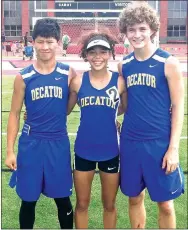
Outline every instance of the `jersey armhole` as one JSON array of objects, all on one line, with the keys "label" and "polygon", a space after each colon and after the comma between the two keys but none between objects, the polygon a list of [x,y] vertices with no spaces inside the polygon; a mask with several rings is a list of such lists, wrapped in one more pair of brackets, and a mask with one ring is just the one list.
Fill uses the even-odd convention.
[{"label": "jersey armhole", "polygon": [[171,54],[167,57],[166,58],[164,64],[164,75],[167,80],[167,77],[165,72],[165,68],[167,60],[167,59],[171,57],[172,55]]},{"label": "jersey armhole", "polygon": [[[80,92],[83,85],[83,79],[86,75],[86,72],[84,72],[84,73],[77,76],[81,78],[81,82],[80,87],[78,90],[77,95],[79,95]],[[80,96],[78,96],[78,97],[79,97]]]}]

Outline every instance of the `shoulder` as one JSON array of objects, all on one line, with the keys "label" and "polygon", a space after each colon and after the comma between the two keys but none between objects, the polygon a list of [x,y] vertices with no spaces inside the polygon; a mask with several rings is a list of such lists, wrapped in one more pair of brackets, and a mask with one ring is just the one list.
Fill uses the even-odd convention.
[{"label": "shoulder", "polygon": [[15,81],[19,81],[22,80],[23,82],[23,78],[20,72],[18,73],[17,73],[15,77]]},{"label": "shoulder", "polygon": [[69,78],[72,79],[76,77],[77,76],[76,72],[74,68],[70,67],[69,70]]},{"label": "shoulder", "polygon": [[123,65],[122,61],[120,61],[117,66],[119,74],[122,75],[122,65]]},{"label": "shoulder", "polygon": [[26,67],[21,70],[20,71],[19,73],[22,77],[24,79],[32,77],[36,72],[33,67],[33,65],[30,65]]},{"label": "shoulder", "polygon": [[110,71],[112,75],[112,77],[117,78],[119,77],[119,72],[117,71]]},{"label": "shoulder", "polygon": [[159,48],[158,48],[155,53],[152,57],[152,59],[153,59],[161,63],[165,63],[167,59],[171,56],[171,54]]},{"label": "shoulder", "polygon": [[124,56],[122,61],[118,63],[118,70],[121,76],[122,74],[123,76],[123,68],[125,71],[125,67],[126,68],[132,64],[134,59],[134,53],[132,52],[133,53],[128,54],[130,55]]},{"label": "shoulder", "polygon": [[168,52],[160,48],[159,47],[156,51],[156,54],[162,57],[168,58],[168,57],[172,55]]},{"label": "shoulder", "polygon": [[18,73],[15,78],[14,83],[14,89],[24,89],[25,87],[25,83],[23,79],[23,76],[19,73]]},{"label": "shoulder", "polygon": [[128,55],[123,57],[122,64],[122,65],[131,64],[132,64],[132,63],[135,58],[134,57],[134,53],[133,52]]},{"label": "shoulder", "polygon": [[32,64],[30,65],[25,67],[19,71],[19,75],[20,73],[22,76],[22,74],[30,72],[34,69]]},{"label": "shoulder", "polygon": [[120,92],[121,92],[124,87],[125,87],[125,82],[123,77],[120,73],[116,72],[113,71],[112,73],[113,75],[112,76],[116,77],[117,81],[117,86]]},{"label": "shoulder", "polygon": [[175,57],[174,56],[170,56],[169,59],[168,57],[165,63],[165,76],[168,78],[172,77],[170,76],[176,77],[180,76],[182,71],[181,70],[180,64],[179,60]]},{"label": "shoulder", "polygon": [[166,60],[165,64],[169,66],[176,66],[180,64],[179,60],[175,57],[173,56],[169,56]]},{"label": "shoulder", "polygon": [[57,66],[56,71],[66,75],[70,74],[69,73],[70,66],[67,64],[65,64],[61,62],[57,62]]},{"label": "shoulder", "polygon": [[77,75],[73,78],[72,79],[70,84],[70,88],[73,92],[74,91],[78,92],[81,86],[83,78],[83,74],[79,74]]},{"label": "shoulder", "polygon": [[73,83],[76,84],[81,84],[83,79],[83,74],[79,74],[75,76],[72,80]]}]

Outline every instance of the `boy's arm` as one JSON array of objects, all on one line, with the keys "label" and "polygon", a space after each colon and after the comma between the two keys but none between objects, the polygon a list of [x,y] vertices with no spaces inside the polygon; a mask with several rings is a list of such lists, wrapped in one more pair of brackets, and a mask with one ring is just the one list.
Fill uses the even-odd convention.
[{"label": "boy's arm", "polygon": [[122,69],[122,62],[119,62],[118,65],[118,71],[121,76],[123,76]]},{"label": "boy's arm", "polygon": [[168,173],[172,172],[177,168],[179,161],[179,156],[178,154],[180,138],[182,130],[184,115],[184,85],[183,78],[179,62],[175,57],[171,56],[167,60],[165,64],[165,74],[167,78],[170,94],[172,106],[171,130],[170,141],[168,149],[163,160],[163,168],[167,167],[166,172]]},{"label": "boy's arm", "polygon": [[23,80],[21,75],[17,75],[14,82],[14,88],[12,98],[11,108],[8,121],[7,134],[7,155],[5,163],[7,166],[8,167],[12,169],[16,169],[16,164],[14,150],[15,141],[19,130],[20,113],[22,108],[25,92],[25,84]]},{"label": "boy's arm", "polygon": [[80,88],[82,80],[80,79],[82,79],[81,76],[78,76],[74,77],[71,81],[69,89],[69,97],[68,104],[67,115],[69,115],[73,109],[77,102],[77,94]]},{"label": "boy's arm", "polygon": [[118,86],[120,97],[120,104],[118,110],[118,116],[124,114],[126,112],[127,106],[127,91],[125,82],[123,77],[121,76],[119,76],[118,81]]},{"label": "boy's arm", "polygon": [[119,80],[119,86],[121,89],[121,103],[118,109],[118,116],[121,115],[126,112],[127,104],[127,90],[125,81],[123,77],[122,68],[122,62],[119,62],[118,65],[118,71],[120,75]]},{"label": "boy's arm", "polygon": [[68,80],[68,85],[69,87],[70,83],[75,76],[76,78],[76,74],[77,75],[75,70],[73,69],[75,68],[70,67],[69,71]]}]

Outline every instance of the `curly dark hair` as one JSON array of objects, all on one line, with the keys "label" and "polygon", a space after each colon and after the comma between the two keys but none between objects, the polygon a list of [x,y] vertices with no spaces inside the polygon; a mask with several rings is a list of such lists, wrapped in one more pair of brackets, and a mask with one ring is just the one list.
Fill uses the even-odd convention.
[{"label": "curly dark hair", "polygon": [[46,38],[51,38],[49,37],[55,38],[58,42],[60,39],[60,27],[56,20],[51,18],[43,18],[45,19],[41,19],[37,20],[36,25],[35,23],[34,29],[32,35],[33,40],[34,40],[39,36]]},{"label": "curly dark hair", "polygon": [[81,43],[80,57],[83,58],[87,63],[87,57],[86,59],[87,51],[87,46],[92,39],[93,38],[96,36],[101,36],[108,40],[110,47],[110,49],[112,53],[113,58],[115,61],[115,51],[114,46],[115,48],[115,44],[119,43],[118,42],[117,38],[112,35],[111,34],[109,30],[105,28],[102,28],[102,29],[96,32],[97,31],[92,31],[85,35],[83,35],[78,43],[79,46]]},{"label": "curly dark hair", "polygon": [[119,20],[119,26],[120,32],[126,34],[128,25],[129,26],[133,26],[134,24],[146,22],[150,27],[150,29],[154,31],[154,33],[151,37],[151,39],[153,39],[159,30],[160,25],[159,18],[156,11],[147,3],[145,2],[131,2],[133,3],[129,3],[127,7],[123,9],[124,10],[120,13]]}]

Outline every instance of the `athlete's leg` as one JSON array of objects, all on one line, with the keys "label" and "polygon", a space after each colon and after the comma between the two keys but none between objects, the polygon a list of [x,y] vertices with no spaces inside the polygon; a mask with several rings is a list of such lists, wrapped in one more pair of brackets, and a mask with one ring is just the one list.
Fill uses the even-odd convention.
[{"label": "athlete's leg", "polygon": [[145,227],[146,217],[146,213],[144,205],[144,198],[145,194],[144,190],[146,186],[145,182],[143,178],[143,171],[141,165],[142,159],[144,155],[143,148],[141,143],[137,141],[132,141],[121,139],[120,144],[120,154],[121,152],[120,159],[120,184],[121,190],[125,195],[129,197],[129,214],[131,226],[131,228],[143,228]]},{"label": "athlete's leg", "polygon": [[24,61],[26,56],[25,55],[25,51],[23,51],[23,59]]},{"label": "athlete's leg", "polygon": [[42,164],[42,156],[40,148],[41,148],[41,141],[37,140],[26,134],[22,134],[19,139],[17,161],[17,170],[12,174],[16,176],[13,178],[15,179],[16,191],[22,201],[19,214],[20,229],[32,229],[34,224],[35,218],[35,209],[36,203],[39,198],[42,188],[43,177]]},{"label": "athlete's leg", "polygon": [[146,217],[146,213],[144,203],[145,191],[143,191],[136,197],[129,197],[129,215],[131,226],[131,228],[135,229],[138,228],[145,228]]},{"label": "athlete's leg", "polygon": [[63,45],[62,57],[63,56],[65,56],[66,58],[67,50],[67,45]]},{"label": "athlete's leg", "polygon": [[71,202],[69,197],[65,197],[63,198],[54,198],[55,202],[57,206],[58,212],[58,217],[61,229],[73,229],[73,211]]},{"label": "athlete's leg", "polygon": [[102,199],[104,211],[103,216],[104,228],[108,228],[111,229],[116,228],[116,223],[117,213],[115,204],[117,191],[118,191],[119,183],[119,173],[108,173],[100,171],[100,175],[102,188]]},{"label": "athlete's leg", "polygon": [[100,162],[98,163],[98,167],[100,171],[100,176],[102,188],[102,199],[104,211],[103,216],[104,228],[116,228],[116,222],[117,214],[115,205],[117,190],[118,192],[119,182],[119,156],[109,160]]},{"label": "athlete's leg", "polygon": [[181,195],[184,191],[184,182],[183,173],[179,165],[176,170],[169,174],[166,174],[164,169],[162,169],[162,162],[164,155],[168,149],[169,143],[169,139],[156,139],[158,140],[153,140],[147,143],[144,143],[145,149],[145,157],[142,163],[144,178],[150,196],[152,201],[158,202],[159,212],[159,228],[176,228],[176,221],[173,200]]},{"label": "athlete's leg", "polygon": [[78,228],[88,228],[88,209],[90,201],[91,187],[94,175],[95,174],[96,162],[86,160],[76,155],[75,154],[74,166],[73,164],[74,171],[73,176],[74,174],[74,182],[76,194],[76,198],[75,219],[75,227]]},{"label": "athlete's leg", "polygon": [[94,170],[85,172],[83,171],[74,170],[74,182],[76,194],[76,199],[75,218],[75,227],[78,228],[88,228],[88,209],[90,201],[91,187],[93,179],[95,172]]},{"label": "athlete's leg", "polygon": [[159,228],[164,229],[175,229],[176,227],[176,218],[175,213],[173,200],[169,200],[171,201],[162,202],[158,202],[159,214],[158,223],[159,221]]},{"label": "athlete's leg", "polygon": [[20,225],[20,229],[33,229],[33,227],[35,219],[35,208],[37,201],[33,201],[31,202],[23,201],[23,199],[21,205],[20,209],[19,218]]},{"label": "athlete's leg", "polygon": [[65,57],[67,53],[67,48],[66,46],[65,53]]},{"label": "athlete's leg", "polygon": [[65,56],[65,50],[63,45],[62,48],[62,56]]}]

